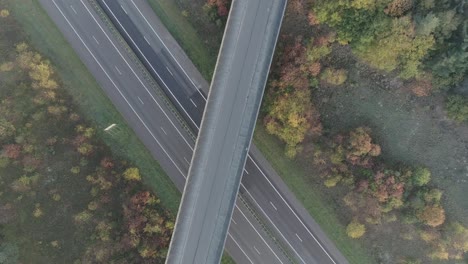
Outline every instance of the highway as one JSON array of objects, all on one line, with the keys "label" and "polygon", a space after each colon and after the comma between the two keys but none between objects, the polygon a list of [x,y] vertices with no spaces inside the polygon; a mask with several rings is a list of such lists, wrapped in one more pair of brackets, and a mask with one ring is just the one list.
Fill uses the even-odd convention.
[{"label": "highway", "polygon": [[[223,252],[225,242],[252,138],[277,41],[286,7],[287,0],[237,0],[232,2],[208,97],[205,105],[202,119],[191,163],[167,257],[166,264],[203,263],[219,263]],[[106,6],[109,15],[113,15]]]},{"label": "highway", "polygon": [[[155,86],[144,77],[143,73],[122,46],[114,38],[88,2],[84,0],[40,0],[41,4],[74,48],[81,59],[93,74],[98,82],[114,104],[145,145],[173,180],[178,188],[182,191],[189,165],[190,156],[181,155],[192,153],[194,140],[183,128],[171,111],[170,107],[157,95]],[[236,206],[233,216],[233,221],[226,244],[226,248],[230,255],[239,263],[261,263],[265,260],[269,263],[288,263],[288,259],[280,252],[282,252],[271,240],[243,203],[239,202]]]},{"label": "highway", "polygon": [[[193,147],[193,138],[184,131],[164,102],[158,98],[152,86],[144,79],[136,66],[100,20],[87,2],[78,0],[41,0],[41,3],[96,78],[108,96],[178,187],[182,189]],[[301,263],[348,263],[315,225],[313,221],[290,193],[261,155],[254,151],[247,162],[240,191],[277,235],[279,240],[288,247],[292,255]],[[199,93],[195,102],[197,111],[203,112],[203,106],[197,104],[209,88],[206,83],[199,79],[192,69],[184,69],[184,67],[194,68],[184,58],[180,59],[180,54],[171,53],[173,44],[166,35],[160,36],[163,29],[155,26],[160,23],[144,0],[117,1],[123,12],[118,18],[120,22],[125,17],[132,18],[125,23],[133,23],[139,29],[130,33],[143,35],[143,41],[135,42],[143,52],[154,51],[158,57],[151,60],[154,70],[159,73],[158,82],[170,83],[175,95],[180,103],[178,109],[189,103],[193,105],[190,98]],[[226,248],[238,263],[288,263],[280,251],[275,248],[262,230],[246,211],[242,212],[235,209]],[[167,67],[165,71],[155,65]],[[198,123],[193,121],[194,127]]]},{"label": "highway", "polygon": [[[178,63],[177,55],[173,55],[170,51],[181,49],[172,45],[167,34],[161,33],[162,26],[145,0],[99,0],[116,26],[141,60],[152,65],[148,68],[156,79],[161,78],[160,83],[175,83],[179,85],[170,86],[172,91],[168,95],[179,107],[190,107],[189,102],[185,105],[181,102],[186,102],[196,94],[208,94],[208,84],[199,78],[199,74],[195,73],[196,69],[182,58],[185,63]],[[263,218],[272,228],[285,245],[289,247],[293,255],[302,263],[348,263],[345,259],[336,249],[332,243],[327,240],[323,233],[319,234],[320,238],[312,232],[310,226],[315,226],[314,233],[319,228],[309,216],[308,226],[303,218],[298,215],[298,202],[293,203],[289,201],[294,199],[292,193],[284,194],[287,190],[282,182],[276,182],[284,187],[280,189],[271,180],[272,175],[265,173],[266,162],[259,163],[258,160],[266,161],[257,150],[256,154],[251,153],[245,167],[245,171],[240,190],[256,208]],[[200,111],[200,115],[192,112],[188,108],[184,111],[192,116],[187,120],[198,128],[199,120],[196,116],[201,116],[204,106],[191,110]],[[159,64],[166,65],[173,72],[178,72],[176,76],[165,73],[164,69],[156,73]],[[330,248],[334,252],[333,258],[329,252]],[[171,98],[174,94],[178,93],[179,97]],[[296,204],[295,210],[291,207]],[[186,96],[180,94],[181,90]],[[188,65],[188,69],[183,69]],[[273,171],[270,166],[269,171]]]}]

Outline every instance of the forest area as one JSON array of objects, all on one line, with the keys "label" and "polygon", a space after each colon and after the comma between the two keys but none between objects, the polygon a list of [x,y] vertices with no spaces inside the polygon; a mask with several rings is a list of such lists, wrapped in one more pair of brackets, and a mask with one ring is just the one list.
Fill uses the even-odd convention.
[{"label": "forest area", "polygon": [[[284,158],[293,160],[307,172],[306,183],[319,188],[332,204],[349,237],[362,244],[378,263],[468,263],[468,206],[466,192],[468,177],[468,0],[289,0],[287,9],[258,124],[280,140],[284,146]],[[230,5],[229,0],[206,0],[199,3],[214,31],[222,31]],[[199,28],[203,19],[193,19]]]},{"label": "forest area", "polygon": [[119,157],[115,157],[99,136],[95,128],[82,114],[68,93],[50,61],[28,44],[21,28],[7,9],[0,6],[0,205],[0,264],[30,263],[164,263],[175,219],[161,204],[159,198],[143,184],[140,170],[131,163]]}]

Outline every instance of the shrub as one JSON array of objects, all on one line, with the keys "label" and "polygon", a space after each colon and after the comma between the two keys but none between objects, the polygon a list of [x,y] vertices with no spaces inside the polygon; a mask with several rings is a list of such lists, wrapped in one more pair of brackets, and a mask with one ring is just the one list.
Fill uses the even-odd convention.
[{"label": "shrub", "polygon": [[418,218],[424,223],[432,227],[436,227],[439,226],[445,222],[445,210],[440,206],[426,206],[422,212],[418,215]]},{"label": "shrub", "polygon": [[126,179],[128,181],[140,181],[141,179],[141,177],[139,173],[139,169],[137,168],[129,168],[123,173],[124,179]]},{"label": "shrub", "polygon": [[452,95],[454,96],[449,96],[446,105],[446,109],[448,117],[460,123],[468,120],[468,100],[458,95]]},{"label": "shrub", "polygon": [[365,233],[366,230],[365,225],[362,224],[355,220],[354,220],[347,226],[346,231],[347,235],[352,238],[358,238],[362,237]]},{"label": "shrub", "polygon": [[334,187],[342,180],[342,176],[340,175],[335,175],[325,180],[324,185],[329,188]]},{"label": "shrub", "polygon": [[344,69],[340,69],[326,68],[322,74],[321,76],[321,80],[329,84],[334,85],[340,85],[344,83],[347,79],[347,71]]},{"label": "shrub", "polygon": [[413,173],[413,183],[417,186],[423,186],[430,182],[431,177],[431,173],[429,169],[422,167],[418,167]]}]

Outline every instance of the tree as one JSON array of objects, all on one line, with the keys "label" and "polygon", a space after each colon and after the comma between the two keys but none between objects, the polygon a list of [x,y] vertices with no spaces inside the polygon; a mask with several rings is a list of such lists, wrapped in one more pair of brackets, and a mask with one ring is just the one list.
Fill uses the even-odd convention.
[{"label": "tree", "polygon": [[139,169],[137,168],[127,168],[123,174],[125,180],[126,179],[128,181],[140,181],[141,179],[141,177],[139,173]]},{"label": "tree", "polygon": [[445,211],[441,206],[437,205],[433,206],[426,206],[423,210],[418,216],[419,219],[424,223],[432,227],[436,227],[439,226],[444,223],[445,219]]},{"label": "tree", "polygon": [[430,170],[424,167],[419,167],[415,169],[413,173],[413,184],[415,184],[417,186],[423,186],[427,184],[431,179],[431,174]]},{"label": "tree", "polygon": [[0,117],[0,141],[5,139],[13,135],[15,135],[14,134],[16,130],[13,124],[4,118],[2,117]]},{"label": "tree", "polygon": [[387,7],[384,11],[385,11],[385,13],[391,16],[399,17],[406,13],[408,11],[413,7],[413,0],[393,0]]},{"label": "tree", "polygon": [[468,100],[463,97],[459,95],[453,95],[448,97],[446,105],[446,109],[448,117],[460,123],[468,120]]},{"label": "tree", "polygon": [[350,223],[349,223],[346,229],[347,235],[352,238],[356,239],[361,237],[365,234],[366,230],[365,225],[362,224],[355,220],[354,220]]},{"label": "tree", "polygon": [[6,157],[10,158],[11,159],[18,159],[21,154],[21,146],[17,144],[7,144],[9,145],[5,145],[3,149]]},{"label": "tree", "polygon": [[368,45],[362,47],[358,52],[359,56],[372,66],[385,71],[392,71],[396,69],[400,69],[400,77],[407,79],[420,75],[420,65],[434,45],[435,41],[433,35],[417,35],[414,24],[409,16],[393,19],[389,31],[383,32],[379,35]]}]

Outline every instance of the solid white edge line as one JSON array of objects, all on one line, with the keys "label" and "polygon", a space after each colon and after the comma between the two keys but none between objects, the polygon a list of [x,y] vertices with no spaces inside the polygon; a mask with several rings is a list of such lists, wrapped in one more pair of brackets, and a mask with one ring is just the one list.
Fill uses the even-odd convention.
[{"label": "solid white edge line", "polygon": [[[302,262],[302,263],[306,264],[305,260],[304,260],[291,244],[290,244],[288,240],[279,229],[273,222],[263,209],[253,197],[248,190],[244,187],[245,190],[250,197],[252,197],[252,198],[257,205],[257,206],[262,212],[265,216],[272,224],[273,226],[283,238],[285,241],[291,248],[299,258]],[[243,186],[242,182],[241,185],[242,186]]]},{"label": "solid white edge line", "polygon": [[228,235],[238,247],[244,254],[251,264],[255,264],[254,263],[249,257],[239,244],[229,232]]},{"label": "solid white edge line", "polygon": [[91,51],[82,38],[78,33],[71,23],[60,8],[56,3],[55,0],[52,0],[52,1],[61,14],[65,19],[74,32],[78,37],[87,50],[99,66],[106,76],[111,82],[116,89],[117,89],[119,93],[129,106],[140,121],[145,127],[151,135],[156,142],[181,174],[184,175],[184,174],[177,165],[161,144],[159,142],[151,131],[138,114],[123,94],[120,90],[116,84],[107,72],[102,65]]},{"label": "solid white edge line", "polygon": [[156,100],[153,95],[139,77],[133,69],[128,62],[123,56],[120,51],[110,38],[108,35],[101,26],[85,4],[84,4],[83,0],[79,0],[91,16],[101,30],[105,35],[112,45],[116,50],[120,56],[124,61],[129,68],[151,97],[152,99],[157,105],[171,124],[193,152],[193,148],[191,145],[185,138],[166,113],[161,106]]},{"label": "solid white edge line", "polygon": [[[307,231],[319,245],[321,248],[334,264],[337,264],[334,260],[317,239],[312,233],[309,229],[297,215],[295,212],[286,201],[284,198],[269,180],[262,171],[252,158],[248,155],[249,157],[256,166],[257,168],[268,181],[273,188],[284,202],[285,202],[288,207],[303,226]],[[193,85],[197,87],[189,77],[187,73],[180,64],[165,44],[152,26],[135,3],[131,0],[132,3],[138,11],[145,21],[150,27],[154,33],[158,38],[163,45],[174,60],[182,70],[187,77],[191,80]],[[202,93],[202,96],[205,100],[206,102],[206,98],[205,98]]]},{"label": "solid white edge line", "polygon": [[175,57],[162,40],[161,38],[156,32],[152,26],[148,21],[136,4],[135,4],[133,0],[131,0],[132,3],[136,8],[145,21],[150,27],[155,34],[163,45],[174,60],[181,69],[192,84],[203,98],[206,100],[206,98],[197,86],[189,76],[187,73]]},{"label": "solid white edge line", "polygon": [[177,103],[185,113],[197,129],[199,129],[198,125],[196,123],[192,118],[184,107],[179,101],[172,91],[167,85],[159,74],[154,68],[151,63],[146,57],[139,47],[127,31],[123,26],[119,20],[107,4],[105,0],[102,1],[114,18],[123,30],[130,40],[134,45],[138,51],[149,65],[153,71],[158,77],[161,81],[162,83],[170,93]]},{"label": "solid white edge line", "polygon": [[263,237],[256,229],[246,216],[240,209],[237,204],[235,206],[238,210],[244,217],[247,221],[252,227],[262,240],[272,252],[279,261],[280,263],[284,264],[275,252],[266,241]]},{"label": "solid white edge line", "polygon": [[322,245],[309,229],[303,222],[296,213],[290,206],[288,203],[268,178],[251,156],[248,153],[248,156],[250,159],[261,173],[264,177],[269,183],[278,195],[292,212],[302,225],[312,237],[325,253],[334,264],[337,264],[333,258],[332,258],[328,252]]},{"label": "solid white edge line", "polygon": [[[297,215],[295,212],[286,201],[276,188],[272,184],[252,158],[251,158],[249,154],[249,157],[256,166],[258,169],[264,176],[268,181],[273,188],[278,194],[299,221],[307,231],[319,245],[321,248],[334,264],[337,264],[334,260],[325,249],[309,229]],[[133,0],[131,0],[132,3],[158,38],[163,45],[174,60],[182,70],[187,77],[191,80],[193,85],[197,87],[189,77],[187,73],[180,64],[165,44],[152,26],[148,21],[136,4],[135,4]],[[206,102],[206,98],[201,94],[203,98],[204,97]]]},{"label": "solid white edge line", "polygon": [[[156,142],[161,148],[177,169],[186,180],[186,176],[180,169],[171,157],[167,152],[161,145],[154,135],[148,127],[137,113],[115,83],[101,64],[94,55],[81,37],[68,19],[60,8],[56,3],[55,0],[51,0],[72,29],[77,36],[98,65],[117,90],[119,91],[119,93],[129,106],[151,135]],[[246,217],[242,211],[238,207],[236,203],[236,206],[241,213],[246,219],[249,224],[250,224],[260,237],[267,246],[271,249],[270,247],[248,219]],[[228,234],[231,238],[251,262],[253,263],[248,256],[242,249],[234,239],[228,231]],[[81,2],[93,18],[94,17],[90,12],[84,3],[80,0]],[[100,27],[99,23],[94,19],[97,24]],[[272,252],[276,255],[272,249]],[[125,62],[126,60],[122,57]],[[129,66],[132,70],[134,69]],[[103,33],[107,36],[105,32]],[[117,50],[119,54],[121,53]],[[281,260],[280,261],[282,264]]]}]

